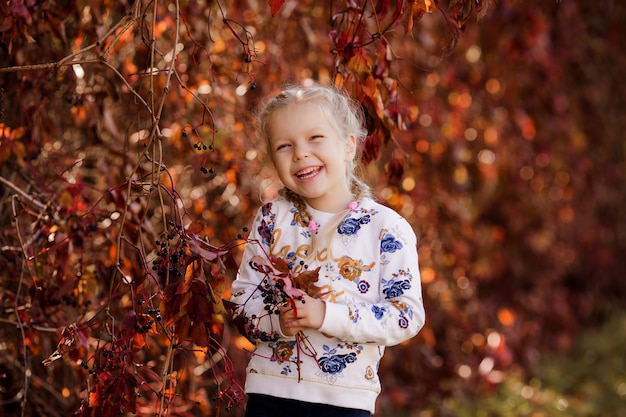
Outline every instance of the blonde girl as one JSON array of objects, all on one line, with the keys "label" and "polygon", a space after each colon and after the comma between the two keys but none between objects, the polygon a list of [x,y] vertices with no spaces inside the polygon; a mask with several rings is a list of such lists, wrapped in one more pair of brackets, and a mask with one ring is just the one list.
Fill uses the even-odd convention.
[{"label": "blonde girl", "polygon": [[246,373],[247,417],[291,416],[364,417],[373,414],[380,387],[378,367],[386,346],[391,346],[412,338],[424,324],[425,316],[422,299],[415,235],[411,226],[395,211],[374,201],[369,188],[357,175],[360,144],[367,135],[360,107],[340,89],[318,85],[310,87],[292,87],[269,99],[258,115],[260,132],[283,187],[279,197],[262,205],[254,220],[237,278],[232,287],[232,297],[243,332],[255,345]]}]

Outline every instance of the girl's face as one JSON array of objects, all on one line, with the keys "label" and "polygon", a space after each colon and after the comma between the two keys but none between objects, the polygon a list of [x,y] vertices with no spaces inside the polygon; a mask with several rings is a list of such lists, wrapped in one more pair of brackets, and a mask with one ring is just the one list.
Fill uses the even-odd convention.
[{"label": "girl's face", "polygon": [[353,198],[347,179],[347,163],[353,160],[356,150],[356,139],[352,135],[347,138],[341,137],[317,103],[299,103],[278,110],[270,118],[268,131],[271,156],[280,179],[287,188],[300,195],[315,209],[330,212],[337,212],[344,209]]}]

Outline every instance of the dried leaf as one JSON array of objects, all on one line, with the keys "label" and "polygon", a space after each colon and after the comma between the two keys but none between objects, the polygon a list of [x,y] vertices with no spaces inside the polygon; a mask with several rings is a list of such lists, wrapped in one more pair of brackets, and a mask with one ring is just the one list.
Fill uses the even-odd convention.
[{"label": "dried leaf", "polygon": [[317,298],[321,293],[321,288],[315,285],[319,278],[319,273],[320,267],[314,270],[309,270],[302,273],[292,278],[294,283],[297,288],[303,291],[313,298]]},{"label": "dried leaf", "polygon": [[354,48],[354,55],[350,59],[347,65],[350,70],[357,74],[364,75],[371,73],[372,69],[372,61],[367,52],[364,48]]},{"label": "dried leaf", "polygon": [[426,13],[432,13],[436,10],[437,6],[435,0],[414,0],[405,4],[405,27],[406,33],[412,33],[413,28],[415,22],[419,21]]}]

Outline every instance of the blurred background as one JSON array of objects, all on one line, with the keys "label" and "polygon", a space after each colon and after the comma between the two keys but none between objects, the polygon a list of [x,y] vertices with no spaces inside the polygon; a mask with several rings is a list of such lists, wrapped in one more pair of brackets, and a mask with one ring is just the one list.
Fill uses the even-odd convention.
[{"label": "blurred background", "polygon": [[416,338],[388,350],[380,368],[383,387],[375,417],[494,416],[619,416],[626,407],[626,262],[626,140],[626,56],[621,45],[626,37],[626,5],[615,0],[512,1],[278,1],[113,2],[109,1],[10,1],[0,4],[0,412],[7,416],[125,415],[243,415],[242,383],[250,345],[234,328],[220,300],[228,297],[245,230],[260,203],[274,194],[278,185],[255,133],[254,112],[265,97],[276,93],[287,83],[340,84],[364,105],[371,134],[364,145],[364,174],[379,200],[404,215],[417,232],[428,323]]}]

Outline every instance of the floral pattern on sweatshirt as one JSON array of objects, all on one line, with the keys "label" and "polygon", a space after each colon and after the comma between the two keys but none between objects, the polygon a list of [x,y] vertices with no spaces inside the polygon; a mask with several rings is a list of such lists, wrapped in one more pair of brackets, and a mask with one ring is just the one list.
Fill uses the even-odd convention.
[{"label": "floral pattern on sweatshirt", "polygon": [[[313,260],[307,260],[309,270],[319,270],[319,280],[315,284],[319,289],[320,298],[326,302],[327,316],[319,330],[306,329],[301,337],[284,335],[274,308],[282,288],[270,285],[264,278],[263,263],[249,263],[257,256],[281,259],[294,274],[308,267],[302,263],[311,244],[311,232],[292,203],[279,198],[261,207],[254,221],[237,280],[233,283],[231,300],[242,317],[245,335],[256,345],[247,370],[246,391],[281,396],[279,386],[289,386],[290,397],[306,401],[330,401],[335,405],[373,409],[380,383],[377,372],[385,346],[393,346],[413,337],[425,323],[415,236],[410,224],[394,211],[369,199],[364,199],[342,219],[329,243],[318,241],[322,246]],[[337,391],[354,388],[358,404],[347,403]],[[331,213],[315,212],[314,217],[323,225],[335,221]]]},{"label": "floral pattern on sweatshirt", "polygon": [[[323,376],[329,384],[334,384],[338,378],[343,378],[343,371],[351,364],[357,361],[357,356],[363,350],[362,346],[347,344],[339,344],[336,348],[332,348],[327,345],[323,345],[324,354],[318,358],[318,361],[320,368],[319,376]],[[338,353],[340,352],[348,352],[346,353]]]}]

